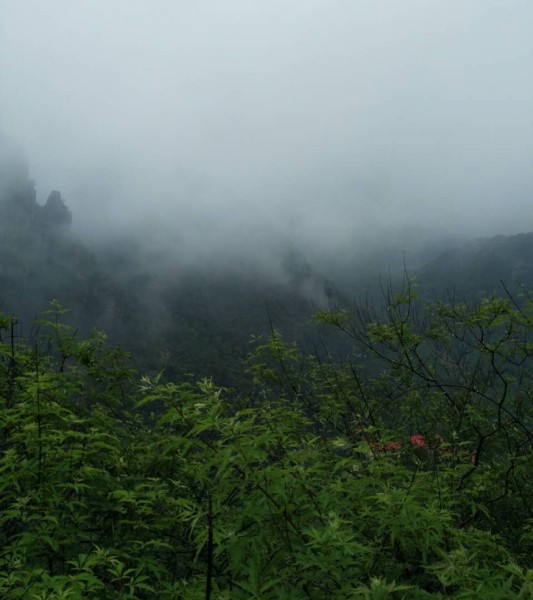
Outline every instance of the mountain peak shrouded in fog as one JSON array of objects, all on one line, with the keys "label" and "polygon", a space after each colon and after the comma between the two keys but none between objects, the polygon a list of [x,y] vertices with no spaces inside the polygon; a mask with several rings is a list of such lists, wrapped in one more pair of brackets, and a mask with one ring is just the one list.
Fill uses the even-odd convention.
[{"label": "mountain peak shrouded in fog", "polygon": [[70,228],[72,215],[58,190],[52,191],[43,205],[37,202],[34,184],[24,163],[6,161],[0,186],[3,191],[0,204],[0,311],[17,315],[28,329],[35,317],[48,309],[50,300],[56,300],[65,307],[84,335],[95,327],[106,329],[114,341],[121,341],[139,363],[150,369],[163,366],[167,372],[183,375],[191,370],[200,376],[215,376],[221,381],[234,384],[237,371],[227,373],[230,359],[243,360],[250,350],[249,342],[252,335],[268,335],[273,325],[308,345],[317,341],[305,326],[315,308],[340,295],[332,282],[315,270],[298,250],[286,242],[270,243],[269,255],[262,258],[259,250],[244,256],[221,249],[220,256],[196,261],[170,253],[168,244],[159,248],[154,237],[138,240],[132,236],[110,240],[105,244],[84,244]]},{"label": "mountain peak shrouded in fog", "polygon": [[8,155],[0,157],[0,213],[2,217],[2,230],[15,229],[22,225],[26,231],[30,231],[34,228],[51,227],[69,227],[72,221],[72,213],[67,207],[59,191],[53,190],[49,195],[44,205],[37,203],[37,194],[34,180],[30,178],[28,162],[24,159],[16,155]]},{"label": "mountain peak shrouded in fog", "polygon": [[43,210],[47,223],[53,225],[70,225],[72,221],[72,214],[65,204],[59,191],[54,190],[50,194],[43,208]]}]

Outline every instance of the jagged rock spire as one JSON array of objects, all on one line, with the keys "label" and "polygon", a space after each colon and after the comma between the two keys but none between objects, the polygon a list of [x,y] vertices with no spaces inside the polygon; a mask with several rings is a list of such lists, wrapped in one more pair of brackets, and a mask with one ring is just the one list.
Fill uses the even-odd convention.
[{"label": "jagged rock spire", "polygon": [[46,223],[52,225],[70,225],[72,220],[72,213],[66,206],[59,191],[54,190],[49,195],[46,203],[43,208],[43,218]]}]

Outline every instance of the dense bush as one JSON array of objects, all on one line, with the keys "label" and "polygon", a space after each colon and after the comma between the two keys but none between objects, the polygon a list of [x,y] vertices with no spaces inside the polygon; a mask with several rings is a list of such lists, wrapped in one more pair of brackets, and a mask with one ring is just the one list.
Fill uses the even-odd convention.
[{"label": "dense bush", "polygon": [[2,316],[0,355],[0,537],[0,596],[7,599],[114,598],[212,599],[459,598],[525,599],[533,596],[532,396],[533,314],[529,303],[493,298],[471,308],[461,305],[418,306],[410,289],[388,301],[384,317],[369,310],[322,312],[316,319],[337,327],[353,339],[354,359],[342,365],[301,355],[277,335],[257,346],[247,365],[255,380],[252,392],[238,396],[203,380],[195,386],[165,381],[163,376],[139,377],[119,350],[108,347],[101,332],[81,342],[61,320],[62,309],[55,305],[32,339],[20,341],[14,321]]}]

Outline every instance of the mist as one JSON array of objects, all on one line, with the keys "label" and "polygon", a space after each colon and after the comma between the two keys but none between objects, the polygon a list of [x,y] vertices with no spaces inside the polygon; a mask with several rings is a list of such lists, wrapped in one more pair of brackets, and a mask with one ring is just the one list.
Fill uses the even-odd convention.
[{"label": "mist", "polygon": [[515,233],[533,229],[530,205],[533,189],[533,82],[530,72],[533,61],[533,4],[524,0],[319,0],[217,1],[47,0],[0,0],[0,129],[4,138],[18,145],[28,160],[41,202],[52,189],[60,189],[74,215],[73,228],[86,238],[93,240],[140,234],[153,245],[202,260],[277,246],[280,240],[290,240],[315,258],[333,262],[339,253],[356,253],[394,240],[405,247],[437,238]]}]

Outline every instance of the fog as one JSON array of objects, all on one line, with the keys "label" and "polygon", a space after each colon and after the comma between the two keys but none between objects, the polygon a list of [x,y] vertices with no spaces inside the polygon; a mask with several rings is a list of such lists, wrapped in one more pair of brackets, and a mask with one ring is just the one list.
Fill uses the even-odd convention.
[{"label": "fog", "polygon": [[25,153],[42,202],[52,188],[60,190],[74,214],[73,228],[85,236],[105,237],[138,232],[206,258],[227,249],[248,248],[277,235],[295,240],[311,251],[328,255],[389,239],[394,230],[407,245],[418,237],[514,233],[533,229],[532,197],[533,187],[533,35],[533,2],[523,0],[139,0],[0,0],[0,131]]}]

